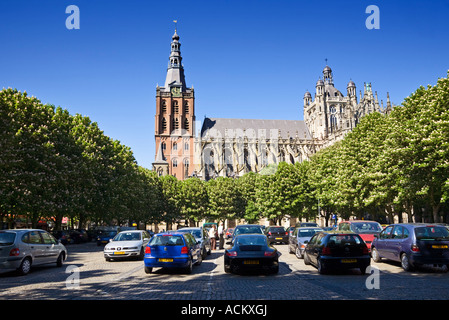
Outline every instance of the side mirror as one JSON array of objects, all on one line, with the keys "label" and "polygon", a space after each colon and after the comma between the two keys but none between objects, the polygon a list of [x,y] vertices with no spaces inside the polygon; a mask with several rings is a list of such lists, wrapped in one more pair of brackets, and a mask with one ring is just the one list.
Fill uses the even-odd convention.
[{"label": "side mirror", "polygon": [[113,240],[114,239],[109,239],[109,242],[112,242]]},{"label": "side mirror", "polygon": [[304,244],[308,244],[309,242],[310,241],[306,240],[305,239]]}]

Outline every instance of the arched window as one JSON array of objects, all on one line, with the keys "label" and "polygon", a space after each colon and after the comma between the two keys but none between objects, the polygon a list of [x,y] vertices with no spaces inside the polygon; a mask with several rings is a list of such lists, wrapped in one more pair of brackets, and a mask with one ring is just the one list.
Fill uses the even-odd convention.
[{"label": "arched window", "polygon": [[167,127],[167,122],[165,118],[163,118],[162,121],[162,131],[166,131]]},{"label": "arched window", "polygon": [[176,151],[177,151],[177,144],[175,141],[173,144],[173,150]]},{"label": "arched window", "polygon": [[174,100],[172,104],[172,107],[173,113],[177,114],[178,112],[179,114],[179,108],[178,101],[176,100]]},{"label": "arched window", "polygon": [[184,124],[184,129],[189,130],[189,123],[188,119],[185,119]]},{"label": "arched window", "polygon": [[188,177],[189,169],[189,159],[185,158],[187,159],[184,159],[184,177],[186,178]]},{"label": "arched window", "polygon": [[173,168],[177,168],[178,162],[177,164],[177,159],[173,159],[172,162],[172,164]]},{"label": "arched window", "polygon": [[161,144],[161,148],[164,152],[166,150],[166,146],[165,142],[162,142]]},{"label": "arched window", "polygon": [[188,101],[185,101],[184,108],[184,113],[187,114],[189,113],[189,106]]},{"label": "arched window", "polygon": [[162,100],[161,103],[161,111],[162,113],[166,113],[167,109],[166,102],[166,100]]}]

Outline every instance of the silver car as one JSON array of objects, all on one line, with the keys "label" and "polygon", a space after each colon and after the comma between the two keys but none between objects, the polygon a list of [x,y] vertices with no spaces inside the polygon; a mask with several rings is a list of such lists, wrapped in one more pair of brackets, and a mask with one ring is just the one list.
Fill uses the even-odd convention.
[{"label": "silver car", "polygon": [[9,229],[7,230],[0,230],[0,272],[15,271],[22,275],[28,274],[33,266],[49,264],[55,263],[59,268],[67,258],[67,251],[64,245],[55,239],[51,234],[44,230],[36,229]]},{"label": "silver car", "polygon": [[210,238],[208,232],[202,227],[183,227],[176,231],[181,232],[188,232],[192,234],[197,242],[200,242],[202,258],[205,259],[207,255],[211,255],[211,248],[212,250]]},{"label": "silver car", "polygon": [[288,249],[289,253],[294,253],[298,259],[303,259],[305,249],[312,236],[316,233],[324,230],[318,227],[297,227],[292,233],[289,237],[289,247]]},{"label": "silver car", "polygon": [[145,253],[145,248],[149,241],[151,237],[147,231],[143,230],[129,230],[118,233],[104,248],[104,256],[106,261],[110,261],[112,259],[118,259],[129,258],[134,257],[143,260]]}]

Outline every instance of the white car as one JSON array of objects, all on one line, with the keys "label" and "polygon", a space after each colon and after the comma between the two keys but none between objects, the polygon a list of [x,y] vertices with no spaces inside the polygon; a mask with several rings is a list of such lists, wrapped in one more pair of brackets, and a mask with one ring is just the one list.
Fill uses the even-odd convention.
[{"label": "white car", "polygon": [[104,248],[104,256],[107,262],[113,259],[118,259],[129,258],[133,257],[138,259],[143,260],[145,253],[145,248],[149,241],[151,237],[147,231],[143,230],[129,230],[118,233]]}]

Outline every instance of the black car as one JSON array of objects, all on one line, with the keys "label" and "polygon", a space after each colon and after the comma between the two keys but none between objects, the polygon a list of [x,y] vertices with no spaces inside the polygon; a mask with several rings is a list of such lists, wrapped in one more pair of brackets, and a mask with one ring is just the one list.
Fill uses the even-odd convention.
[{"label": "black car", "polygon": [[74,241],[71,237],[70,232],[66,230],[58,230],[58,231],[51,232],[53,236],[64,245],[68,245],[69,244],[74,243]]},{"label": "black car", "polygon": [[346,269],[359,268],[362,274],[365,274],[367,268],[370,264],[370,256],[368,248],[362,238],[358,235],[354,233],[323,232],[319,232],[312,237],[305,249],[304,262],[307,265],[311,264],[318,268],[320,275],[334,269]]},{"label": "black car", "polygon": [[226,273],[237,272],[243,270],[260,270],[273,273],[278,273],[279,269],[279,264],[278,259],[279,255],[277,249],[268,244],[268,241],[266,236],[262,234],[240,234],[235,237],[232,246],[226,249],[225,248],[224,261],[224,269]]},{"label": "black car", "polygon": [[281,243],[288,244],[289,238],[288,230],[287,232],[284,227],[280,226],[270,226],[265,229],[265,233],[267,237],[270,244],[273,243]]}]

